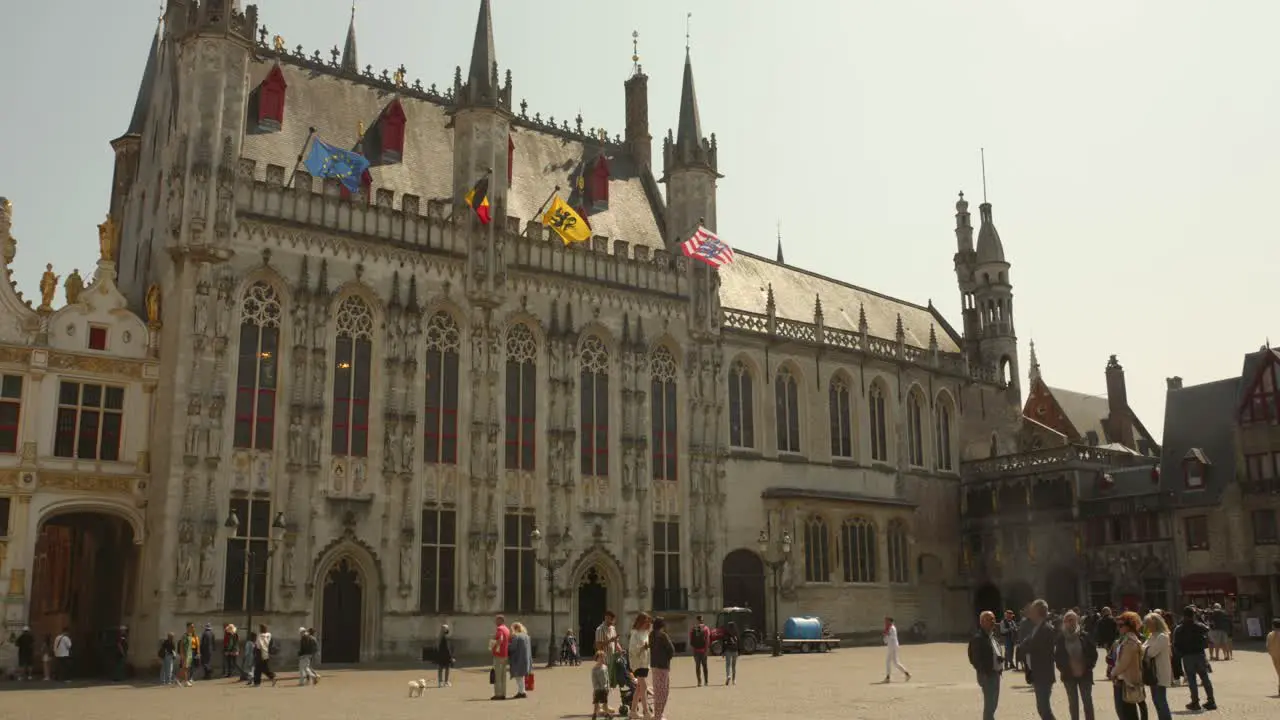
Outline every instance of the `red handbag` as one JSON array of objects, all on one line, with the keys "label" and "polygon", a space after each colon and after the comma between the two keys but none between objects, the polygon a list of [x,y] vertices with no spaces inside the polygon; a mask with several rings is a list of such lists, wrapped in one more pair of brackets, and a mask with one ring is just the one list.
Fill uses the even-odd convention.
[{"label": "red handbag", "polygon": [[534,690],[535,684],[535,677],[533,673],[529,673],[529,674],[525,676],[525,691],[530,692]]}]

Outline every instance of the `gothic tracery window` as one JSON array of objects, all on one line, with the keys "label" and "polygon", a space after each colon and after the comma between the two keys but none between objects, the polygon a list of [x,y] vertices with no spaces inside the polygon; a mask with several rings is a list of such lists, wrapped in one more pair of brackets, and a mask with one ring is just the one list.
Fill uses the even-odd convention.
[{"label": "gothic tracery window", "polygon": [[583,476],[607,476],[609,471],[609,352],[598,336],[590,335],[584,341],[579,353],[580,367],[580,431],[581,469]]},{"label": "gothic tracery window", "polygon": [[426,395],[424,419],[424,460],[429,463],[457,464],[458,443],[459,365],[460,333],[454,318],[446,312],[438,312],[429,319],[426,329]]},{"label": "gothic tracery window", "polygon": [[952,412],[950,403],[940,398],[937,404],[935,429],[936,441],[937,463],[938,469],[948,471],[953,469],[951,434]]},{"label": "gothic tracery window", "polygon": [[868,410],[870,430],[871,452],[871,459],[875,461],[888,462],[887,428],[885,393],[881,384],[877,382],[872,385],[868,395]]},{"label": "gothic tracery window", "polygon": [[847,520],[843,523],[841,531],[841,555],[843,563],[843,573],[845,582],[856,583],[868,583],[876,581],[877,556],[876,527],[869,519],[859,517]]},{"label": "gothic tracery window", "polygon": [[796,453],[801,452],[800,433],[800,417],[798,380],[789,368],[783,366],[775,377],[775,409],[777,424],[777,447],[779,452]]},{"label": "gothic tracery window", "polygon": [[744,362],[738,361],[731,366],[728,381],[729,385],[728,392],[729,405],[730,445],[734,447],[747,448],[754,448],[754,396],[752,374]]},{"label": "gothic tracery window", "polygon": [[336,330],[334,371],[332,435],[331,449],[334,455],[365,457],[368,453],[372,352],[374,321],[372,311],[367,303],[357,296],[347,296],[339,306],[335,320]]},{"label": "gothic tracery window", "polygon": [[805,524],[804,533],[804,546],[805,578],[806,582],[830,582],[830,550],[828,530],[825,520],[820,516],[810,516]]},{"label": "gothic tracery window", "polygon": [[242,300],[236,387],[234,442],[236,448],[267,450],[273,449],[280,324],[282,312],[281,303],[274,288],[266,282],[256,282],[247,289]]},{"label": "gothic tracery window", "polygon": [[506,341],[505,440],[505,468],[519,470],[533,470],[535,466],[536,444],[535,432],[536,424],[536,360],[537,344],[532,332],[527,325],[517,324],[508,329]]},{"label": "gothic tracery window", "polygon": [[908,461],[910,465],[918,467],[924,466],[923,407],[924,403],[918,391],[913,390],[908,394],[906,420],[907,418],[907,437]]},{"label": "gothic tracery window", "polygon": [[664,346],[659,346],[652,354],[650,362],[651,370],[651,392],[650,396],[652,425],[651,430],[652,455],[651,462],[654,479],[673,481],[677,479],[677,439],[678,435],[676,386],[677,368],[673,354]]},{"label": "gothic tracery window", "polygon": [[900,520],[894,520],[889,525],[887,533],[887,542],[889,569],[889,583],[909,583],[909,541],[907,529],[905,523]]},{"label": "gothic tracery window", "polygon": [[851,394],[849,386],[843,378],[837,377],[831,381],[829,391],[829,404],[831,443],[831,455],[836,458],[853,458],[853,444]]}]

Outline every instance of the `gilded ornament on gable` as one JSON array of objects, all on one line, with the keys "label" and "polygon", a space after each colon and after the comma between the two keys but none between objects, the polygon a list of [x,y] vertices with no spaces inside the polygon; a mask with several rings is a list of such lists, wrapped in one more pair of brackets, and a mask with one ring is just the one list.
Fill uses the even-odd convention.
[{"label": "gilded ornament on gable", "polygon": [[148,289],[145,298],[146,312],[149,325],[153,327],[160,327],[161,323],[161,291],[159,285],[153,283]]},{"label": "gilded ornament on gable", "polygon": [[111,262],[115,262],[115,256],[118,243],[119,229],[108,213],[104,223],[98,225],[100,249],[100,260]]},{"label": "gilded ornament on gable", "polygon": [[53,273],[53,265],[48,263],[40,281],[39,287],[41,294],[41,304],[38,309],[42,311],[52,311],[52,302],[56,292],[59,276]]},{"label": "gilded ornament on gable", "polygon": [[65,296],[67,304],[75,304],[79,302],[79,298],[85,287],[84,281],[79,273],[78,269],[74,269],[72,274],[68,276],[64,284]]}]

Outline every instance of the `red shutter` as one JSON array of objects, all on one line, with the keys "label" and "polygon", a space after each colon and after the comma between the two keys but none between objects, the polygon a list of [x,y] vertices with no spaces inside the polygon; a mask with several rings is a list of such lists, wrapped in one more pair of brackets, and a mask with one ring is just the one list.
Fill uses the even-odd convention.
[{"label": "red shutter", "polygon": [[515,149],[513,140],[510,133],[508,139],[507,158],[508,162],[507,171],[507,182],[509,187],[511,186],[513,178],[514,150]]},{"label": "red shutter", "polygon": [[279,131],[283,123],[287,85],[278,63],[269,72],[258,88],[258,112],[257,123],[259,131],[270,132]]},{"label": "red shutter", "polygon": [[590,201],[590,212],[595,213],[606,211],[609,206],[609,165],[606,157],[602,154],[597,159],[592,168],[587,184]]},{"label": "red shutter", "polygon": [[379,121],[380,149],[380,164],[386,164],[399,163],[403,156],[405,133],[406,117],[399,98],[393,100],[383,111]]}]

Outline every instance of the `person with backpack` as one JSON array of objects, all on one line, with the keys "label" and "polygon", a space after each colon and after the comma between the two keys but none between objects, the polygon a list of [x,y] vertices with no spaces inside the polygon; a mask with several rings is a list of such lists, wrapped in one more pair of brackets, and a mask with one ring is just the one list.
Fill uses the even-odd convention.
[{"label": "person with backpack", "polygon": [[305,685],[309,682],[314,685],[318,685],[320,678],[319,674],[312,669],[313,659],[318,649],[316,640],[305,627],[299,627],[299,649],[298,662],[299,686]]},{"label": "person with backpack", "polygon": [[709,685],[708,662],[707,656],[710,636],[710,629],[704,624],[702,615],[697,615],[694,623],[689,632],[689,644],[693,654],[698,687]]},{"label": "person with backpack", "polygon": [[254,659],[253,682],[254,687],[260,686],[264,675],[275,685],[277,681],[276,675],[270,666],[271,657],[278,652],[278,644],[269,631],[267,624],[261,624],[254,644],[253,653]]}]

